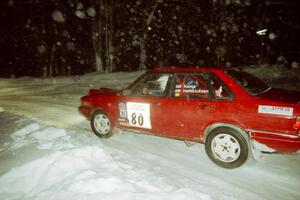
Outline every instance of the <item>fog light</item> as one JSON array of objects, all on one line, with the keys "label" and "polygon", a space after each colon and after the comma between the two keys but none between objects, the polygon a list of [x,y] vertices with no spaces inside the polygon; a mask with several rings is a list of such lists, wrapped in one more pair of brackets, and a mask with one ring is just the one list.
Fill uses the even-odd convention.
[{"label": "fog light", "polygon": [[300,116],[298,116],[297,115],[296,120],[294,125],[295,129],[300,129]]}]

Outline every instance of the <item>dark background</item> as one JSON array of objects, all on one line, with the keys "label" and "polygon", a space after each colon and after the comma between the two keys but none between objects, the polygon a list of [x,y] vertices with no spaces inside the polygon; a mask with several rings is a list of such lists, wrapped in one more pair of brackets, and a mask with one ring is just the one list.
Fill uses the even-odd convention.
[{"label": "dark background", "polygon": [[[41,76],[71,75],[80,74],[96,71],[95,52],[101,54],[103,72],[136,70],[141,69],[141,43],[145,44],[146,53],[145,64],[148,68],[170,66],[238,66],[267,63],[271,64],[278,63],[290,67],[292,63],[300,63],[300,27],[299,23],[300,1],[294,0],[173,0],[84,0],[2,0],[1,4],[0,39],[1,50],[0,59],[0,77]],[[267,29],[266,34],[262,36],[255,34],[260,29]],[[153,10],[153,16],[147,25],[147,21]],[[142,38],[146,33],[147,39]]]}]

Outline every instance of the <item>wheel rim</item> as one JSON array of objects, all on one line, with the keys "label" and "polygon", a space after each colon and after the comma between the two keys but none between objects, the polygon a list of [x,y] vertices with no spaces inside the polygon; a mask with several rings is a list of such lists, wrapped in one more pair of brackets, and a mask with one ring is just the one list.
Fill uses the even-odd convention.
[{"label": "wheel rim", "polygon": [[221,134],[219,134],[212,140],[211,147],[213,153],[215,157],[223,162],[233,162],[238,159],[241,153],[241,148],[239,143],[237,140],[237,139],[230,135],[225,133]]},{"label": "wheel rim", "polygon": [[103,114],[100,114],[96,116],[94,120],[94,126],[97,132],[104,135],[108,133],[109,133],[110,129],[110,122],[107,116]]}]

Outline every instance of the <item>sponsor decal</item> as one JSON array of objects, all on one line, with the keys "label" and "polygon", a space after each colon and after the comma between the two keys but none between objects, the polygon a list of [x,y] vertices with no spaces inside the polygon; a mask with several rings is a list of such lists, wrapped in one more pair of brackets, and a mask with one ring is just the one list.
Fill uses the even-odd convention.
[{"label": "sponsor decal", "polygon": [[258,109],[258,113],[268,114],[279,115],[289,116],[293,116],[293,108],[289,107],[274,106],[264,105],[259,105]]},{"label": "sponsor decal", "polygon": [[118,121],[120,122],[124,122],[128,123],[128,119],[123,118],[119,118]]},{"label": "sponsor decal", "polygon": [[[200,94],[205,94],[209,93],[209,91],[205,89],[199,89],[198,86],[194,85],[184,85],[183,88],[183,93],[187,93]],[[176,85],[175,92],[175,94],[180,92],[181,85]]]},{"label": "sponsor decal", "polygon": [[119,105],[119,114],[121,118],[127,118],[127,114],[126,103],[124,102],[120,102]]},{"label": "sponsor decal", "polygon": [[118,120],[120,125],[127,126],[129,126],[129,122],[128,119],[123,118],[119,118]]}]

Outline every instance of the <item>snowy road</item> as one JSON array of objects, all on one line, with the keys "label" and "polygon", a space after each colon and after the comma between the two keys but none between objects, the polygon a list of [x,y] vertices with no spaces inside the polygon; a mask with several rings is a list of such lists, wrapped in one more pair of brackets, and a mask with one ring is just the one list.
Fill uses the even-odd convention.
[{"label": "snowy road", "polygon": [[31,119],[25,118],[4,112],[0,112],[1,139],[0,150],[0,199],[128,199],[250,199],[300,199],[300,193],[300,155],[266,155],[258,162],[253,162],[241,168],[233,170],[226,170],[212,164],[205,154],[203,145],[197,144],[188,148],[183,142],[169,139],[146,135],[126,132],[120,133],[108,140],[100,140],[89,131],[82,129],[64,129],[42,124]]},{"label": "snowy road", "polygon": [[276,199],[293,200],[300,200],[300,154],[294,155],[266,155],[257,162],[249,162],[243,167],[232,170],[225,170],[211,163],[206,155],[203,144],[198,144],[188,147],[181,141],[128,132],[122,132],[109,139],[101,140],[92,134],[87,121],[78,114],[77,108],[80,96],[85,95],[89,87],[106,87],[121,88],[128,84],[141,73],[92,74],[80,77],[63,77],[44,79],[27,78],[17,79],[0,79],[0,200],[29,200],[33,199],[46,200],[84,199],[91,200],[97,199],[118,200],[152,200],[156,199],[191,200],[195,199],[206,200],[248,200],[259,199],[272,200]]}]

